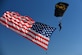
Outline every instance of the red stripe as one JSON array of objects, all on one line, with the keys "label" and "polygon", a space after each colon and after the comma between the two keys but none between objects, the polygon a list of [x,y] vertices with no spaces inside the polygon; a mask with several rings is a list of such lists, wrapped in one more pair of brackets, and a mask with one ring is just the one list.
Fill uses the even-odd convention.
[{"label": "red stripe", "polygon": [[[49,42],[49,40],[44,38],[41,36],[29,30],[28,31],[32,33],[36,36],[38,36],[43,39]],[[10,21],[13,23],[19,27],[20,27],[19,24],[14,23],[16,22]],[[31,28],[33,26],[31,25],[29,25],[29,27],[26,28]],[[22,28],[24,28],[26,30],[23,26]],[[8,21],[10,22],[9,19]]]},{"label": "red stripe", "polygon": [[[7,20],[12,22],[12,20],[15,21],[18,23],[17,21],[18,20],[23,19],[20,17],[21,18],[18,18],[13,15],[13,17],[13,18],[11,17],[11,20],[9,16],[8,18],[8,15],[11,16],[9,15],[11,14],[6,14],[2,17],[4,18],[8,19]],[[21,22],[20,21],[21,24],[26,26],[28,29],[28,27],[32,27],[33,22],[34,23],[33,19],[32,21],[30,21],[31,19],[29,17],[29,21],[27,23],[23,24]],[[18,19],[16,20],[14,20],[12,19],[14,18]],[[22,20],[23,23],[25,22]],[[27,26],[28,23],[29,26]],[[15,23],[14,21],[13,23]]]},{"label": "red stripe", "polygon": [[[15,12],[9,12],[9,13],[7,12],[5,13],[5,15],[2,16],[7,19],[7,21],[9,21],[10,22],[11,21],[11,23],[15,24],[17,26],[20,28],[20,27],[26,30],[24,27],[19,26],[19,24],[17,20],[15,20],[13,18],[19,19],[18,20],[22,19],[22,18],[25,18],[25,19],[30,20],[26,24],[28,23],[28,26],[27,25],[25,25],[24,20],[22,20],[23,23],[19,23],[22,24],[22,26],[26,26],[27,28],[28,29],[28,26],[31,26],[29,28],[31,28],[33,23],[34,23],[34,20],[31,18],[27,16],[20,16],[19,14],[18,15]],[[18,31],[19,32],[19,31],[24,34],[21,34],[22,35],[25,34],[31,37],[32,39],[29,39],[29,37],[24,37],[32,41],[33,42],[40,46],[46,50],[48,49],[45,47],[45,45],[48,46],[48,44],[46,44],[46,42],[43,42],[29,34],[29,33],[26,33],[21,30],[18,29],[19,28],[14,27],[6,23],[4,24],[9,25],[10,28],[12,28],[17,31],[16,32]],[[28,30],[28,32],[32,33],[33,35],[37,36],[42,39],[41,39],[46,41],[49,42],[49,40],[44,38],[42,36],[38,35],[36,33],[33,32],[32,31]],[[34,39],[41,43],[38,43],[35,41],[31,40]],[[44,44],[44,45],[41,45],[41,44]],[[13,14],[15,14],[14,16]],[[12,19],[10,19],[11,17]],[[11,20],[12,20],[12,21]],[[16,23],[17,22],[17,23]],[[24,24],[23,23],[24,23]],[[31,23],[32,23],[32,24]],[[20,33],[19,34],[20,34]]]},{"label": "red stripe", "polygon": [[[11,21],[7,18],[7,21],[12,22],[12,23],[17,25],[20,26],[18,25],[22,23],[20,23],[15,20]],[[30,26],[24,25],[27,23],[24,24],[21,24],[27,27],[28,28],[32,27],[32,25],[29,25],[27,22],[28,25]],[[19,24],[14,23],[17,22]],[[4,17],[3,16],[3,18],[4,18]]]},{"label": "red stripe", "polygon": [[[40,46],[46,50],[48,50],[46,48],[35,42],[33,43],[35,43]],[[10,27],[18,31],[20,31],[16,28],[14,28],[14,27],[9,25],[9,27]],[[32,35],[26,34],[28,35],[32,38],[34,39],[34,37],[30,36]],[[40,42],[44,44],[46,43],[44,43],[39,40],[38,41]],[[2,22],[6,24],[3,20]],[[22,31],[19,32],[24,33]],[[30,39],[32,42],[34,42],[32,40]],[[27,39],[29,39],[28,37]],[[25,38],[26,38],[26,37],[25,36]],[[36,38],[36,40],[37,40],[37,39]],[[47,44],[47,46],[48,46],[48,45]]]},{"label": "red stripe", "polygon": [[46,39],[39,35],[29,30],[30,32],[37,36],[38,36],[43,39],[47,41],[48,41],[50,40]]},{"label": "red stripe", "polygon": [[28,38],[24,36],[23,37],[31,41],[39,46],[45,50],[49,49],[47,48],[46,48],[35,42]]}]

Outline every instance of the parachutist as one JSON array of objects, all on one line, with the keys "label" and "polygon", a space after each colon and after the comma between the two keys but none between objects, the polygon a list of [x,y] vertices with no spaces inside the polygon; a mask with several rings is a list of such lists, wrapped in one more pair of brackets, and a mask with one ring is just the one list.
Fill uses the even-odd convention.
[{"label": "parachutist", "polygon": [[59,25],[59,29],[60,27],[59,32],[62,28],[61,22],[60,21]]},{"label": "parachutist", "polygon": [[59,21],[58,27],[59,25],[59,32],[62,28],[62,26],[61,21],[63,16],[69,5],[68,3],[64,2],[59,2],[57,3],[56,3],[54,12],[54,16],[58,17],[60,22]]}]

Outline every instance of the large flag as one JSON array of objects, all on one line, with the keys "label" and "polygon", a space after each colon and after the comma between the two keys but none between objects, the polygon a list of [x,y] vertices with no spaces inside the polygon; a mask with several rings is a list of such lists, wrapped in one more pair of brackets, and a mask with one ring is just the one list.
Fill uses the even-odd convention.
[{"label": "large flag", "polygon": [[48,49],[48,45],[50,40],[50,37],[53,32],[56,28],[48,26],[48,25],[38,22],[36,22],[31,18],[28,16],[23,16],[16,12],[12,12],[8,11],[5,13],[4,14],[0,19],[0,23],[4,25],[8,28],[18,33],[29,40],[41,47],[46,50]]}]

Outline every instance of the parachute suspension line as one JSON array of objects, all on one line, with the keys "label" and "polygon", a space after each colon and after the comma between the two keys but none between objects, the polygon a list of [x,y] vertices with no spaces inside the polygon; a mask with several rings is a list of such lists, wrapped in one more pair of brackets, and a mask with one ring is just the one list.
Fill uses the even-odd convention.
[{"label": "parachute suspension line", "polygon": [[62,22],[62,17],[57,17],[59,23]]},{"label": "parachute suspension line", "polygon": [[59,23],[62,22],[62,17],[59,17]]}]

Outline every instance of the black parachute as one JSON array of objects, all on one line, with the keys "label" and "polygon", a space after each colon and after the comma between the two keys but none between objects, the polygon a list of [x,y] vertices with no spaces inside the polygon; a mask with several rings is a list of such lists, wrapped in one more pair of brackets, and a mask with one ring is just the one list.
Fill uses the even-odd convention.
[{"label": "black parachute", "polygon": [[55,11],[54,15],[57,17],[62,17],[64,13],[69,5],[69,4],[62,2],[60,2],[56,4],[55,7]]},{"label": "black parachute", "polygon": [[59,19],[59,24],[58,25],[61,31],[62,26],[61,23],[62,17],[66,10],[69,5],[68,3],[62,2],[58,2],[55,6],[54,16],[58,17]]}]

